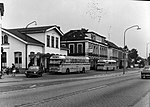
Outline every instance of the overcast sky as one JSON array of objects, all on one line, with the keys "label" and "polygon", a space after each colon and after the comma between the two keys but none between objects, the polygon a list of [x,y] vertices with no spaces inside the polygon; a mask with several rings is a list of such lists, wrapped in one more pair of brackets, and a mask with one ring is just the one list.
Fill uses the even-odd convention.
[{"label": "overcast sky", "polygon": [[[60,26],[62,31],[65,33],[72,29],[78,29],[85,28],[90,30],[88,31],[93,31],[105,37],[119,46],[123,46],[123,40],[124,42],[123,36],[125,29],[134,25],[139,25],[141,28],[141,30],[136,30],[136,28],[132,28],[127,31],[126,34],[126,45],[131,49],[135,48],[139,51],[138,52],[141,57],[145,57],[146,55],[146,45],[150,40],[150,2],[148,1],[142,1],[120,0],[0,0],[0,2],[4,3],[4,15],[2,19],[3,20],[2,27],[7,28],[27,27],[26,26],[27,24],[35,20],[36,21],[38,25],[36,26],[51,25],[56,25]],[[33,24],[29,26],[31,27],[35,26]],[[150,43],[149,45],[149,53],[150,51]]]}]

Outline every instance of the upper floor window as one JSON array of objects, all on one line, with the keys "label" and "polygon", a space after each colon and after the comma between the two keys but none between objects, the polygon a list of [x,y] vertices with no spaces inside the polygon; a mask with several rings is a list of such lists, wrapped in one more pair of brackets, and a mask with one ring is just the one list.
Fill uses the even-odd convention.
[{"label": "upper floor window", "polygon": [[83,44],[79,43],[77,46],[77,53],[83,53]]},{"label": "upper floor window", "polygon": [[92,40],[96,40],[96,36],[92,34],[91,33],[91,38]]},{"label": "upper floor window", "polygon": [[56,37],[56,48],[59,48],[59,39],[60,38]]},{"label": "upper floor window", "polygon": [[47,35],[47,47],[50,47],[50,37],[51,36]]},{"label": "upper floor window", "polygon": [[69,45],[70,53],[74,53],[74,44],[71,44]]},{"label": "upper floor window", "polygon": [[55,48],[54,47],[54,36],[51,36],[51,47]]},{"label": "upper floor window", "polygon": [[2,44],[8,44],[8,37],[9,36],[6,35],[2,36]]},{"label": "upper floor window", "polygon": [[61,47],[66,47],[66,44],[61,44]]}]

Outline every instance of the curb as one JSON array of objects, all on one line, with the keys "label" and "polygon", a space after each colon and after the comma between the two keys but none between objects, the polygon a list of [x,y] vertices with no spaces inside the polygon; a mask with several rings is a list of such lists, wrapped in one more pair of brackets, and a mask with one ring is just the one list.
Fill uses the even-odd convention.
[{"label": "curb", "polygon": [[[122,74],[122,72],[108,73],[101,74],[95,75],[84,77],[77,77],[78,79],[82,78],[80,79],[87,79],[90,78],[88,79],[92,78],[90,79],[95,78],[103,77],[101,78],[113,76],[119,76],[117,75],[122,76],[128,74],[139,72],[139,69],[138,72],[136,68],[136,71],[131,71],[133,72],[128,71],[127,70],[125,74]],[[16,82],[20,82],[24,79],[19,78],[18,80],[18,78],[14,78],[10,75],[4,75],[6,76],[2,76],[1,80],[0,78],[0,83],[9,83]],[[25,75],[23,74],[16,74],[16,77],[23,76]],[[58,80],[58,81],[62,79],[52,79],[51,81],[57,81]],[[74,78],[64,78],[61,80],[68,79],[76,79]],[[135,70],[134,68],[133,70]]]}]

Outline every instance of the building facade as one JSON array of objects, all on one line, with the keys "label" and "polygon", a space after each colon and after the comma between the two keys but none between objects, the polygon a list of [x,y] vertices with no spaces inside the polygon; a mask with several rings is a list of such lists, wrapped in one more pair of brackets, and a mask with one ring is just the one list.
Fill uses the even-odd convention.
[{"label": "building facade", "polygon": [[68,55],[71,56],[88,56],[90,59],[91,69],[95,69],[96,67],[96,63],[98,59],[107,59],[107,44],[105,42],[106,37],[105,39],[105,37],[98,34],[94,32],[90,32],[87,30],[82,28],[81,30],[71,30],[65,34],[61,37],[61,45],[63,46],[67,46],[65,47],[69,48]]},{"label": "building facade", "polygon": [[117,66],[118,68],[122,68],[123,66],[123,53],[124,55],[123,50],[122,48],[117,46],[117,45],[110,41],[106,40],[108,47],[108,54],[107,52],[108,59],[116,60],[117,62]]},{"label": "building facade", "polygon": [[32,62],[32,64],[41,66],[40,65],[40,64],[44,65],[45,68],[48,68],[48,64],[49,58],[52,54],[56,54],[67,55],[67,50],[64,50],[66,49],[60,47],[60,38],[63,34],[59,27],[55,25],[53,26],[46,26],[36,27],[26,28],[8,29],[2,29],[2,41],[3,55],[2,65],[7,67],[11,67],[12,62],[13,63],[19,68],[28,68],[28,64]]}]

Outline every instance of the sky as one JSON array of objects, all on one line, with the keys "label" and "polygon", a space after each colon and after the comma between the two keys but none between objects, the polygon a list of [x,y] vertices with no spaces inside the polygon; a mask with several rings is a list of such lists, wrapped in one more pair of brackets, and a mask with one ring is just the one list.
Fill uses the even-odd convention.
[{"label": "sky", "polygon": [[[4,15],[2,18],[2,27],[8,29],[22,27],[26,27],[30,22],[34,21],[38,22],[36,26],[52,25],[56,25],[60,26],[62,31],[65,33],[73,29],[79,29],[84,28],[97,33],[107,38],[106,39],[111,41],[120,47],[123,47],[124,43],[124,33],[126,29],[132,26],[137,25],[142,29],[138,31],[136,27],[128,29],[125,35],[125,40],[126,44],[130,50],[134,48],[137,49],[139,56],[146,58],[146,48],[148,45],[148,51],[150,54],[150,44],[146,45],[150,42],[150,1],[144,1],[122,0],[0,0],[1,3],[4,3]],[[34,27],[35,25],[33,24],[28,27]]]}]

